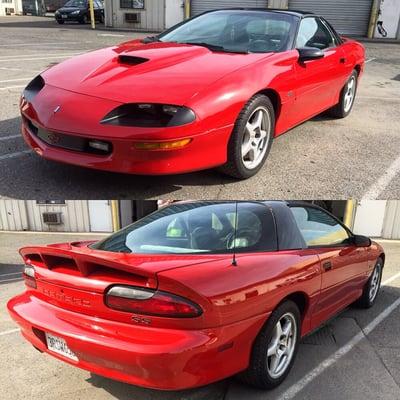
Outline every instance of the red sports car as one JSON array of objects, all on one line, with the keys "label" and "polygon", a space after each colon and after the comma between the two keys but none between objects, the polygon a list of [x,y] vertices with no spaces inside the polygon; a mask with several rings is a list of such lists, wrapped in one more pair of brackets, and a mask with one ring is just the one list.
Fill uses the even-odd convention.
[{"label": "red sports car", "polygon": [[170,390],[189,388],[207,384],[238,373],[244,381],[261,388],[273,388],[284,380],[293,364],[301,337],[309,333],[350,304],[356,302],[363,307],[371,307],[377,298],[385,259],[383,248],[368,238],[352,234],[341,222],[324,210],[308,203],[264,202],[191,202],[173,204],[154,213],[99,242],[80,242],[22,248],[21,253],[25,262],[24,276],[27,290],[8,302],[8,309],[12,317],[20,325],[22,333],[37,349],[73,365],[113,379],[151,388]]},{"label": "red sports car", "polygon": [[174,174],[216,167],[234,177],[242,179],[253,176],[261,169],[269,153],[273,139],[295,126],[328,109],[337,117],[346,117],[350,112],[354,102],[358,82],[364,68],[365,52],[361,44],[338,35],[325,19],[315,15],[296,11],[248,9],[229,9],[208,12],[180,24],[162,34],[77,56],[47,70],[38,76],[26,87],[21,100],[22,130],[25,140],[37,153],[45,158],[97,169],[138,174]]}]

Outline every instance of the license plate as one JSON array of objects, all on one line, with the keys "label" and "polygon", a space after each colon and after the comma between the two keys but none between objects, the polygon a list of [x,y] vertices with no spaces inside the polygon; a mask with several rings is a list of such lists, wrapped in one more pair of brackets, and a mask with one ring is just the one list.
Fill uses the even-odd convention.
[{"label": "license plate", "polygon": [[62,19],[67,19],[67,15],[63,14],[61,15]]},{"label": "license plate", "polygon": [[63,339],[48,333],[45,333],[47,345],[48,349],[67,358],[71,359],[75,361],[79,361],[76,355],[70,350],[65,340]]}]

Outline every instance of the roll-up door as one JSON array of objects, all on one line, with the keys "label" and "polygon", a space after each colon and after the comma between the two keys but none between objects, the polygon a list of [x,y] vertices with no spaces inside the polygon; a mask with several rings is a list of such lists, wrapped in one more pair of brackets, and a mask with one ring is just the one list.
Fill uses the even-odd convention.
[{"label": "roll-up door", "polygon": [[246,7],[250,7],[266,8],[268,1],[266,0],[206,0],[191,0],[191,12],[192,16],[197,15],[203,12],[210,10],[222,8]]},{"label": "roll-up door", "polygon": [[330,22],[337,31],[342,34],[362,36],[366,36],[367,34],[371,11],[372,4],[373,0],[337,0],[333,1],[327,0],[289,0],[289,8],[297,10],[308,11],[313,12],[323,17]]}]

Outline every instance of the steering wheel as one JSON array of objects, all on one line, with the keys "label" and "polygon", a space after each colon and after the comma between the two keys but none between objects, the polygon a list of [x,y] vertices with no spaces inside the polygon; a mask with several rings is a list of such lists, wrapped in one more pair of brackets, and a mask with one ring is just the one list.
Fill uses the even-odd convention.
[{"label": "steering wheel", "polygon": [[234,240],[239,238],[244,237],[250,241],[249,239],[254,237],[254,232],[252,229],[248,228],[237,229],[235,236],[235,232],[231,232],[228,236],[226,240],[226,250],[230,250],[234,248]]}]

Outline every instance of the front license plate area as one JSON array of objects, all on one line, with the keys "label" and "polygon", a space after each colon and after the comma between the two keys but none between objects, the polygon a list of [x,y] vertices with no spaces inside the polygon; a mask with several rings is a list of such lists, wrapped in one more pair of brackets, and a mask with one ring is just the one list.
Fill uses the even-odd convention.
[{"label": "front license plate area", "polygon": [[45,130],[39,128],[38,131],[37,136],[42,140],[48,144],[57,147],[63,148],[69,150],[78,151],[82,152],[86,150],[86,139],[81,137],[66,135]]},{"label": "front license plate area", "polygon": [[75,361],[79,361],[76,355],[69,348],[65,340],[59,337],[53,335],[46,332],[45,335],[48,349],[67,358],[71,359]]}]

